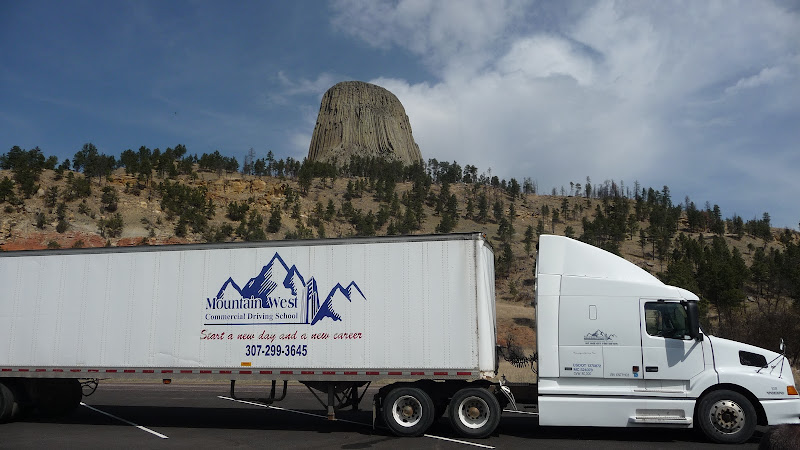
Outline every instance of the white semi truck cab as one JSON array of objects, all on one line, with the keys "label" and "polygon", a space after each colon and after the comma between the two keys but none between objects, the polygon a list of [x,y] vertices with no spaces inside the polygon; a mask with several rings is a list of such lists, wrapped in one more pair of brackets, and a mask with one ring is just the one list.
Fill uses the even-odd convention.
[{"label": "white semi truck cab", "polygon": [[540,239],[536,268],[536,291],[539,425],[634,427],[700,427],[712,441],[727,443],[742,443],[751,437],[756,426],[800,422],[800,401],[789,361],[784,355],[749,345],[704,334],[699,326],[697,296],[686,290],[665,284],[634,264],[601,249],[561,236],[542,235]]}]

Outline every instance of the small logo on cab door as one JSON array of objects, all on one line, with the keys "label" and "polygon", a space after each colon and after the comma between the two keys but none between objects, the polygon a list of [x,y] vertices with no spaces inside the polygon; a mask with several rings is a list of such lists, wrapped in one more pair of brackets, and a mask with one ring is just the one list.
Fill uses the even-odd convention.
[{"label": "small logo on cab door", "polygon": [[587,345],[617,345],[617,343],[613,341],[616,336],[615,334],[609,334],[599,329],[594,332],[587,333],[584,337],[584,343]]}]

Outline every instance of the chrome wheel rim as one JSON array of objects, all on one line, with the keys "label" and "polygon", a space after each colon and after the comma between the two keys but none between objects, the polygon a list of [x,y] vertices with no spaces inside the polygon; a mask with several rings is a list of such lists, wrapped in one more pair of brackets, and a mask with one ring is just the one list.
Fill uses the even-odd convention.
[{"label": "chrome wheel rim", "polygon": [[734,434],[742,430],[745,424],[746,418],[745,413],[739,404],[731,400],[720,400],[713,404],[710,410],[709,417],[713,425],[717,431],[723,434]]},{"label": "chrome wheel rim", "polygon": [[395,400],[392,406],[392,411],[393,417],[396,423],[404,427],[412,427],[416,425],[421,421],[423,412],[421,403],[414,396],[404,395]]},{"label": "chrome wheel rim", "polygon": [[458,414],[460,422],[467,427],[471,429],[478,429],[484,427],[489,421],[489,405],[482,398],[473,396],[464,399],[458,406]]}]

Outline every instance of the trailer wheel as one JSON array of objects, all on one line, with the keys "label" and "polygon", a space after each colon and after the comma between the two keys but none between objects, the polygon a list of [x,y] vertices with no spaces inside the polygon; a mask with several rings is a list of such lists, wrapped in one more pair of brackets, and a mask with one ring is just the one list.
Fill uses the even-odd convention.
[{"label": "trailer wheel", "polygon": [[434,421],[435,412],[433,403],[429,395],[422,389],[404,386],[392,389],[383,400],[382,409],[384,421],[394,434],[405,437],[418,436],[424,434]]},{"label": "trailer wheel", "polygon": [[63,416],[68,414],[78,407],[82,398],[82,390],[80,382],[76,379],[37,379],[33,389],[32,395],[35,406],[43,416],[52,417],[56,417]]},{"label": "trailer wheel", "polygon": [[19,413],[19,406],[16,400],[13,390],[4,383],[0,383],[0,423],[8,422],[14,419]]},{"label": "trailer wheel", "polygon": [[499,423],[501,412],[501,408],[496,397],[485,388],[466,388],[456,392],[450,403],[449,419],[454,430],[465,437],[476,438],[483,438],[489,436],[496,428]]},{"label": "trailer wheel", "polygon": [[701,399],[698,412],[700,427],[706,436],[711,440],[718,443],[737,444],[747,441],[753,434],[757,420],[757,415],[754,407],[746,397],[734,391],[720,390],[710,393]]}]

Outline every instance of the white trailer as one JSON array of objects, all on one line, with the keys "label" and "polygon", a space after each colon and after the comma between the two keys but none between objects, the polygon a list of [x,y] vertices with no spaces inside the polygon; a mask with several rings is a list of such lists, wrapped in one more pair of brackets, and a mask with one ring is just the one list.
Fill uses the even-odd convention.
[{"label": "white trailer", "polygon": [[700,427],[709,438],[717,442],[738,443],[750,438],[756,425],[800,423],[800,401],[789,362],[784,355],[753,346],[703,334],[698,322],[697,296],[683,289],[666,285],[645,271],[620,257],[583,243],[560,236],[541,236],[536,268],[536,285],[539,418],[540,425],[624,427]]},{"label": "white trailer", "polygon": [[[467,414],[455,425],[467,435],[484,436],[494,430],[501,413],[497,386],[489,380],[497,373],[493,252],[481,233],[447,235],[118,248],[0,253],[0,420],[10,420],[19,408],[32,407],[54,415],[74,408],[82,398],[79,380],[112,379],[184,379],[231,380],[231,396],[237,379],[272,381],[271,394],[261,401],[270,402],[283,398],[286,380],[297,380],[320,392],[331,416],[336,407],[359,404],[359,389],[374,381],[393,380],[376,398],[386,424],[398,435],[421,435],[454,399]],[[283,395],[276,395],[275,380],[284,381]]]}]

